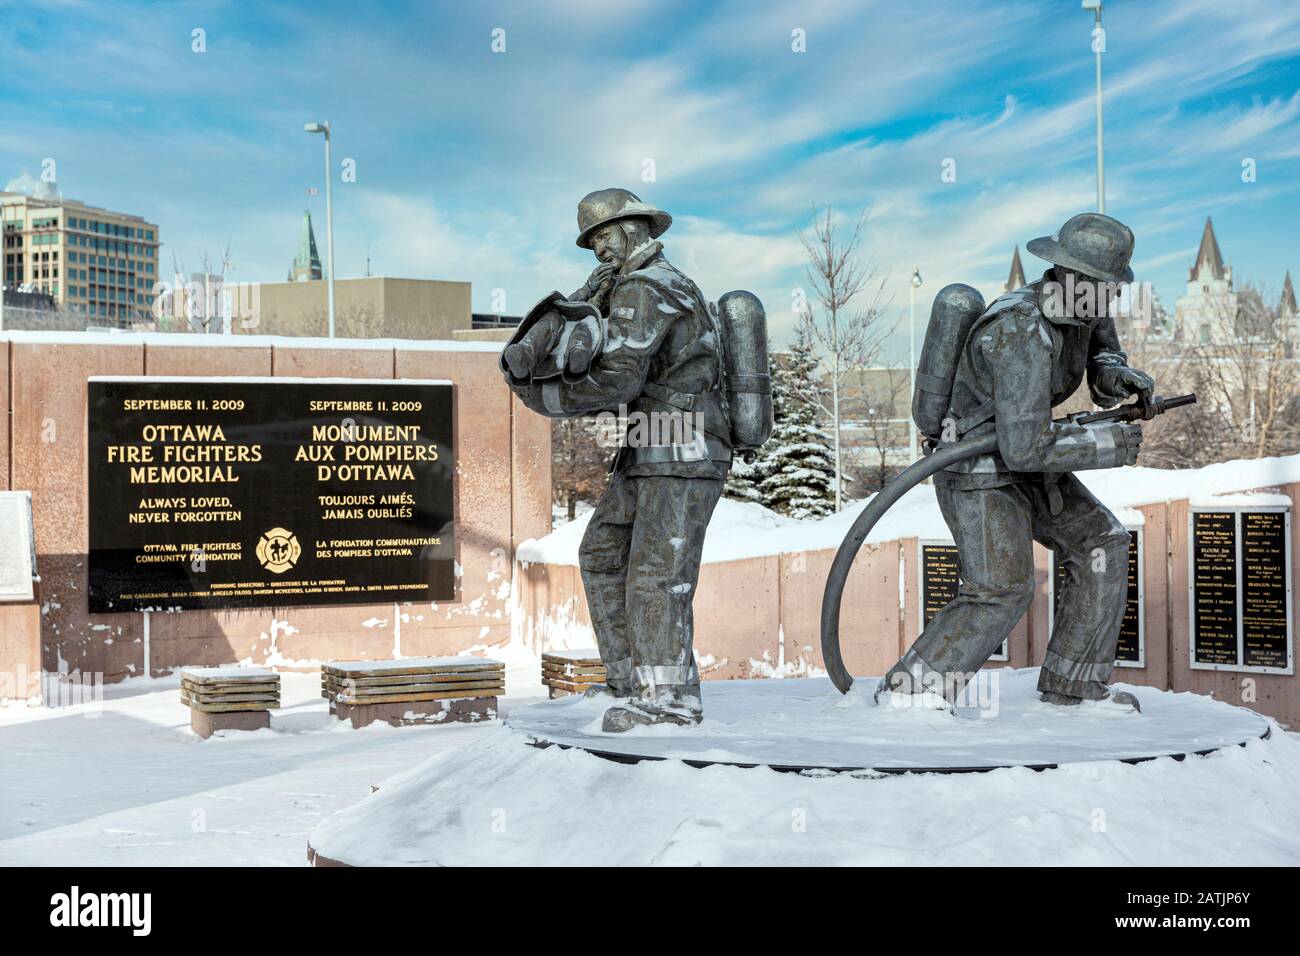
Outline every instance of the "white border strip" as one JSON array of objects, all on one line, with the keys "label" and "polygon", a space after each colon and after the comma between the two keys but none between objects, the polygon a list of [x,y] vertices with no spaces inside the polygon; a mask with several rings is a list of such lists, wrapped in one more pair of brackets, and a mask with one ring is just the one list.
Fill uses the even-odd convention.
[{"label": "white border strip", "polygon": [[284,335],[220,334],[119,331],[90,332],[73,330],[0,330],[0,342],[37,345],[145,346],[151,348],[225,348],[236,347],[288,349],[326,349],[340,351],[371,350],[395,350],[407,352],[468,353],[499,354],[506,345],[505,341],[473,339],[459,340],[453,339],[336,338]]}]

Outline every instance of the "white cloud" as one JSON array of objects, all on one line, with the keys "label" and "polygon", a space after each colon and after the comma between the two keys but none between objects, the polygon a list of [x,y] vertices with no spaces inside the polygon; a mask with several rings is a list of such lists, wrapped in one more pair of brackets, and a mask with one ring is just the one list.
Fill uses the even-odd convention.
[{"label": "white cloud", "polygon": [[[1092,204],[1093,101],[1088,15],[1063,15],[1058,0],[1024,2],[1011,17],[1003,5],[947,0],[924,4],[854,0],[631,4],[562,0],[549,4],[439,5],[365,17],[289,7],[218,9],[195,20],[195,7],[172,6],[136,16],[85,3],[54,37],[80,55],[58,62],[40,44],[17,40],[40,18],[20,6],[0,48],[20,98],[7,98],[0,161],[15,169],[54,155],[72,195],[158,220],[170,253],[233,245],[242,279],[281,279],[294,252],[304,186],[320,186],[320,142],[300,133],[304,119],[333,120],[335,156],[358,159],[360,182],[334,191],[339,275],[360,275],[368,251],[377,273],[472,280],[478,309],[494,287],[507,288],[512,313],[557,285],[567,291],[583,279],[592,261],[572,245],[574,203],[591,188],[625,184],[677,215],[667,252],[712,295],[740,286],[760,293],[773,316],[788,312],[789,287],[803,275],[803,257],[793,234],[815,203],[873,211],[867,244],[904,308],[910,267],[921,266],[927,294],[954,279],[994,292],[1005,277],[1011,249]],[[1177,257],[1209,210],[1270,211],[1300,183],[1300,93],[1278,87],[1276,64],[1300,48],[1300,7],[1254,0],[1153,2],[1106,8],[1107,169],[1111,210],[1134,225],[1145,264],[1177,282]],[[1256,155],[1266,176],[1246,190],[1239,181],[1239,156]],[[208,28],[208,54],[189,53],[189,29]],[[508,53],[489,52],[490,30],[508,30]],[[808,53],[790,52],[790,30],[807,30]],[[940,160],[957,160],[958,182],[940,182]],[[655,159],[657,182],[639,181],[645,158]],[[1249,92],[1262,74],[1270,90],[1252,103]],[[324,229],[320,199],[312,199],[318,233]],[[23,92],[43,83],[40,107]],[[1256,249],[1280,244],[1252,231]]]},{"label": "white cloud", "polygon": [[4,191],[29,194],[35,193],[40,186],[39,180],[24,170],[16,177],[9,180],[4,187]]}]

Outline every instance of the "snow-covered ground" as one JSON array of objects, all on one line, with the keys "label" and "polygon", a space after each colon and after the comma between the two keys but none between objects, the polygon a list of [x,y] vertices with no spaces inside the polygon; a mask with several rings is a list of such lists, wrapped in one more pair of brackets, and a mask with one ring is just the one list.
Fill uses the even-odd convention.
[{"label": "snow-covered ground", "polygon": [[[304,865],[307,840],[360,862],[663,863],[867,863],[1300,864],[1300,739],[1288,734],[1179,763],[1167,758],[1135,766],[1097,761],[1054,771],[1002,770],[976,775],[822,778],[722,767],[697,770],[676,762],[621,765],[577,751],[536,750],[499,722],[354,730],[328,717],[316,674],[285,674],[272,729],[201,740],[188,731],[189,713],[179,702],[177,679],[134,680],[107,688],[103,704],[56,708],[0,707],[0,865]],[[542,699],[536,658],[509,652],[504,714]]]},{"label": "snow-covered ground", "polygon": [[[329,716],[317,673],[283,673],[281,706],[273,715],[271,729],[201,740],[189,730],[190,712],[179,701],[179,678],[135,679],[105,688],[103,703],[58,708],[0,707],[0,865],[304,865],[308,834],[323,818],[362,799],[375,784],[436,754],[479,740],[499,723],[393,728],[379,724],[357,731]],[[507,695],[501,711],[544,698],[538,659],[522,652],[494,655],[507,661]]]},{"label": "snow-covered ground", "polygon": [[488,730],[465,747],[448,751],[386,782],[380,790],[320,825],[310,840],[322,856],[364,865],[883,865],[887,866],[1096,865],[1296,866],[1300,861],[1300,740],[1286,733],[1179,762],[1167,757],[1133,766],[1112,760],[1080,763],[1040,772],[1018,767],[975,774],[809,775],[721,766],[696,769],[676,760],[621,764],[577,750],[530,748],[509,726]]}]

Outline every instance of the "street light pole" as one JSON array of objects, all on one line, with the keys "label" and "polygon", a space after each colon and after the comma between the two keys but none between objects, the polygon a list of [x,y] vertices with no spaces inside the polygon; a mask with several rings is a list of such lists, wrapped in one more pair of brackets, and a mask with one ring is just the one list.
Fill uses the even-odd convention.
[{"label": "street light pole", "polygon": [[1082,0],[1082,8],[1093,10],[1095,18],[1092,45],[1095,55],[1095,91],[1097,160],[1097,208],[1099,213],[1105,213],[1104,148],[1103,121],[1102,72],[1102,55],[1105,49],[1105,35],[1102,26],[1102,12],[1103,0]]},{"label": "street light pole", "polygon": [[908,415],[909,425],[909,462],[915,462],[918,456],[918,434],[915,420],[911,413],[911,404],[914,400],[916,385],[915,324],[915,292],[923,282],[918,268],[914,267],[909,287],[909,361],[910,381]]},{"label": "street light pole", "polygon": [[327,121],[323,123],[309,123],[304,125],[304,131],[314,133],[323,133],[325,142],[325,174],[327,229],[327,255],[328,337],[335,337],[334,247],[332,223],[332,170],[330,125]]}]

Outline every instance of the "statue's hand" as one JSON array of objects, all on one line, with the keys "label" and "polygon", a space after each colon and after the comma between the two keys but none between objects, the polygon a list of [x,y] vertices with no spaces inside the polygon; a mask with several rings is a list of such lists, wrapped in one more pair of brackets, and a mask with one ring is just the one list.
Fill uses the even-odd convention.
[{"label": "statue's hand", "polygon": [[1125,369],[1118,377],[1118,386],[1130,396],[1141,394],[1148,401],[1152,396],[1155,385],[1154,378],[1144,371],[1135,369]]},{"label": "statue's hand", "polygon": [[1147,400],[1151,399],[1155,385],[1154,379],[1148,374],[1140,370],[1128,368],[1119,368],[1112,371],[1108,385],[1107,391],[1121,399],[1125,397],[1140,395]]},{"label": "statue's hand", "polygon": [[1120,422],[1100,422],[1084,426],[1090,430],[1106,434],[1106,438],[1098,442],[1099,450],[1098,468],[1118,467],[1136,464],[1142,439],[1142,430],[1140,424]]},{"label": "statue's hand", "polygon": [[601,262],[592,272],[586,281],[569,299],[576,301],[591,302],[607,293],[612,286],[616,268],[613,264]]}]

